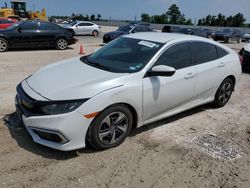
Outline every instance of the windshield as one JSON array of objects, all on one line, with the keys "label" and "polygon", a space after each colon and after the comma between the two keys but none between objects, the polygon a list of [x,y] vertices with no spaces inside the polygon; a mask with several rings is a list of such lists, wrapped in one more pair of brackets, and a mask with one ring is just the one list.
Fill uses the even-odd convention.
[{"label": "windshield", "polygon": [[112,72],[123,73],[130,73],[137,72],[143,69],[149,61],[158,51],[163,45],[163,43],[160,43],[143,40],[122,37],[109,43],[99,50],[93,54],[87,57],[86,56],[81,58],[81,61],[98,68]]},{"label": "windshield", "polygon": [[133,28],[131,26],[127,25],[128,26],[123,26],[118,28],[117,31],[121,31],[128,32]]},{"label": "windshield", "polygon": [[224,33],[229,33],[233,31],[229,29],[225,29],[221,31]]},{"label": "windshield", "polygon": [[75,21],[71,23],[68,23],[72,26],[76,25],[78,23]]}]

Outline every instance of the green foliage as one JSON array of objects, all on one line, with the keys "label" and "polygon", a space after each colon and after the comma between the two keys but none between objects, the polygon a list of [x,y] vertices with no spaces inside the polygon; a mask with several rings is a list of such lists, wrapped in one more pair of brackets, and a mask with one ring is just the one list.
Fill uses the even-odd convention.
[{"label": "green foliage", "polygon": [[186,19],[184,13],[183,15],[179,9],[179,7],[175,4],[174,4],[170,6],[168,10],[164,15],[164,13],[160,15],[156,15],[150,16],[150,15],[146,13],[142,13],[141,16],[141,21],[143,22],[147,22],[163,24],[173,24],[188,25],[192,25],[192,20],[190,19]]},{"label": "green foliage", "polygon": [[199,18],[198,25],[203,26],[225,26],[232,27],[242,27],[244,26],[244,22],[246,21],[243,14],[239,13],[233,16],[230,16],[226,17],[225,15],[219,14],[216,16],[208,15],[207,17],[200,19]]}]

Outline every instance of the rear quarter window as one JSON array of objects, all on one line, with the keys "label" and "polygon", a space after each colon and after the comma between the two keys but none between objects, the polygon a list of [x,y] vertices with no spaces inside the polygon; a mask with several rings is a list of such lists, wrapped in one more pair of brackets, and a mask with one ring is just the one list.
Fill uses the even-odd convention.
[{"label": "rear quarter window", "polygon": [[215,45],[204,42],[195,42],[193,43],[194,47],[195,63],[198,64],[206,63],[218,59],[217,49]]},{"label": "rear quarter window", "polygon": [[229,53],[227,51],[217,46],[218,58],[221,58],[227,55]]}]

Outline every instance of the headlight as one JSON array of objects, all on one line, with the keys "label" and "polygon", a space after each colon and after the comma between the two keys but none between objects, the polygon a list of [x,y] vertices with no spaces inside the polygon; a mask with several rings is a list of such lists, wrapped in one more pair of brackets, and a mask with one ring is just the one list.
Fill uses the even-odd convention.
[{"label": "headlight", "polygon": [[86,99],[82,100],[72,101],[61,101],[49,102],[49,104],[47,104],[45,103],[40,106],[39,111],[43,113],[43,114],[50,115],[60,114],[67,113],[74,111],[76,109],[85,102],[88,100]]}]

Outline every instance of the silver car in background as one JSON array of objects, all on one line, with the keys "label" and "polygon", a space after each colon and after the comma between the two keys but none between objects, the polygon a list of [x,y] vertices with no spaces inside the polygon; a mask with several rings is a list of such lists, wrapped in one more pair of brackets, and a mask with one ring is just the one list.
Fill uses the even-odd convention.
[{"label": "silver car in background", "polygon": [[101,32],[101,27],[98,25],[94,23],[87,21],[73,21],[72,23],[63,25],[64,28],[73,30],[75,35],[91,35],[95,37],[99,35]]}]

